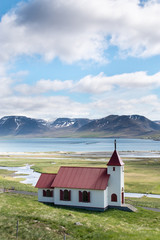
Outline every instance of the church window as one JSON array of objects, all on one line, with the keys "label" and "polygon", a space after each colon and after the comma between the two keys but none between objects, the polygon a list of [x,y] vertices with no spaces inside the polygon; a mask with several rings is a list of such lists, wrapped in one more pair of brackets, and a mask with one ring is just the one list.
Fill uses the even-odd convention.
[{"label": "church window", "polygon": [[117,196],[114,192],[111,196],[111,201],[113,202],[117,202]]},{"label": "church window", "polygon": [[63,190],[65,191],[61,190],[60,191],[60,200],[65,201],[71,201],[71,191],[69,190]]},{"label": "church window", "polygon": [[43,197],[53,197],[53,190],[43,190]]},{"label": "church window", "polygon": [[81,192],[83,191],[79,191],[79,202],[90,202],[90,192],[85,191]]},{"label": "church window", "polygon": [[113,167],[113,171],[115,171],[115,167]]}]

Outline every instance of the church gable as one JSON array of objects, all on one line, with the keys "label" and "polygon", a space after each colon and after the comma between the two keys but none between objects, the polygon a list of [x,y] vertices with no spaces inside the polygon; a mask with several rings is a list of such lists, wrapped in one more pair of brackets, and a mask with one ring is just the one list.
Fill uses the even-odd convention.
[{"label": "church gable", "polygon": [[51,186],[56,176],[56,174],[42,173],[35,187],[38,188],[51,188]]}]

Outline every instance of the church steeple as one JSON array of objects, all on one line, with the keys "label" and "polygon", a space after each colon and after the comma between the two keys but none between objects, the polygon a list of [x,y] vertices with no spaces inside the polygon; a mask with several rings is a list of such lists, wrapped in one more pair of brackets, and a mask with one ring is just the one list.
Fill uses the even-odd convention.
[{"label": "church steeple", "polygon": [[116,138],[114,141],[115,151],[116,149]]},{"label": "church steeple", "polygon": [[124,203],[124,168],[123,166],[124,164],[119,155],[117,151],[117,144],[115,139],[114,142],[114,150],[112,155],[108,163],[107,172],[110,176],[108,186],[109,186],[108,191],[109,201],[109,205],[114,206],[122,206]]},{"label": "church steeple", "polygon": [[116,144],[117,146],[116,141],[115,139],[114,142],[114,147],[115,149],[107,165],[110,166],[120,166],[124,165],[124,164],[119,155],[116,149],[117,148]]}]

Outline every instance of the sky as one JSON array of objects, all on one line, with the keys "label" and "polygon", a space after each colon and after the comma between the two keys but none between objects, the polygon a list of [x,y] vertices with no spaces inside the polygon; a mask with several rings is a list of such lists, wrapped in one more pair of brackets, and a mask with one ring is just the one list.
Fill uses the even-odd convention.
[{"label": "sky", "polygon": [[10,0],[0,1],[0,107],[0,117],[13,115],[44,119],[50,121],[60,117],[98,119],[112,114],[117,115],[128,115],[137,114],[142,115],[152,120],[160,120],[160,0],[79,0]]}]

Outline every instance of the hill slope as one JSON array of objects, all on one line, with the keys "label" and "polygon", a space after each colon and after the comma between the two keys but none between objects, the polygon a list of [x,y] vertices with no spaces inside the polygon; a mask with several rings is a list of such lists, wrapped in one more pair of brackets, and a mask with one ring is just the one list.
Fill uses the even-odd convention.
[{"label": "hill slope", "polygon": [[0,134],[1,136],[12,135],[17,136],[15,135],[20,135],[37,134],[43,133],[47,131],[48,131],[47,122],[44,121],[44,120],[28,118],[23,116],[7,116],[0,119]]},{"label": "hill slope", "polygon": [[82,133],[84,132],[91,133],[102,133],[115,136],[133,137],[137,136],[148,135],[159,133],[160,133],[160,125],[148,119],[143,116],[137,115],[125,115],[121,116],[115,115],[111,115],[102,119],[94,120],[78,129],[78,132]]}]

